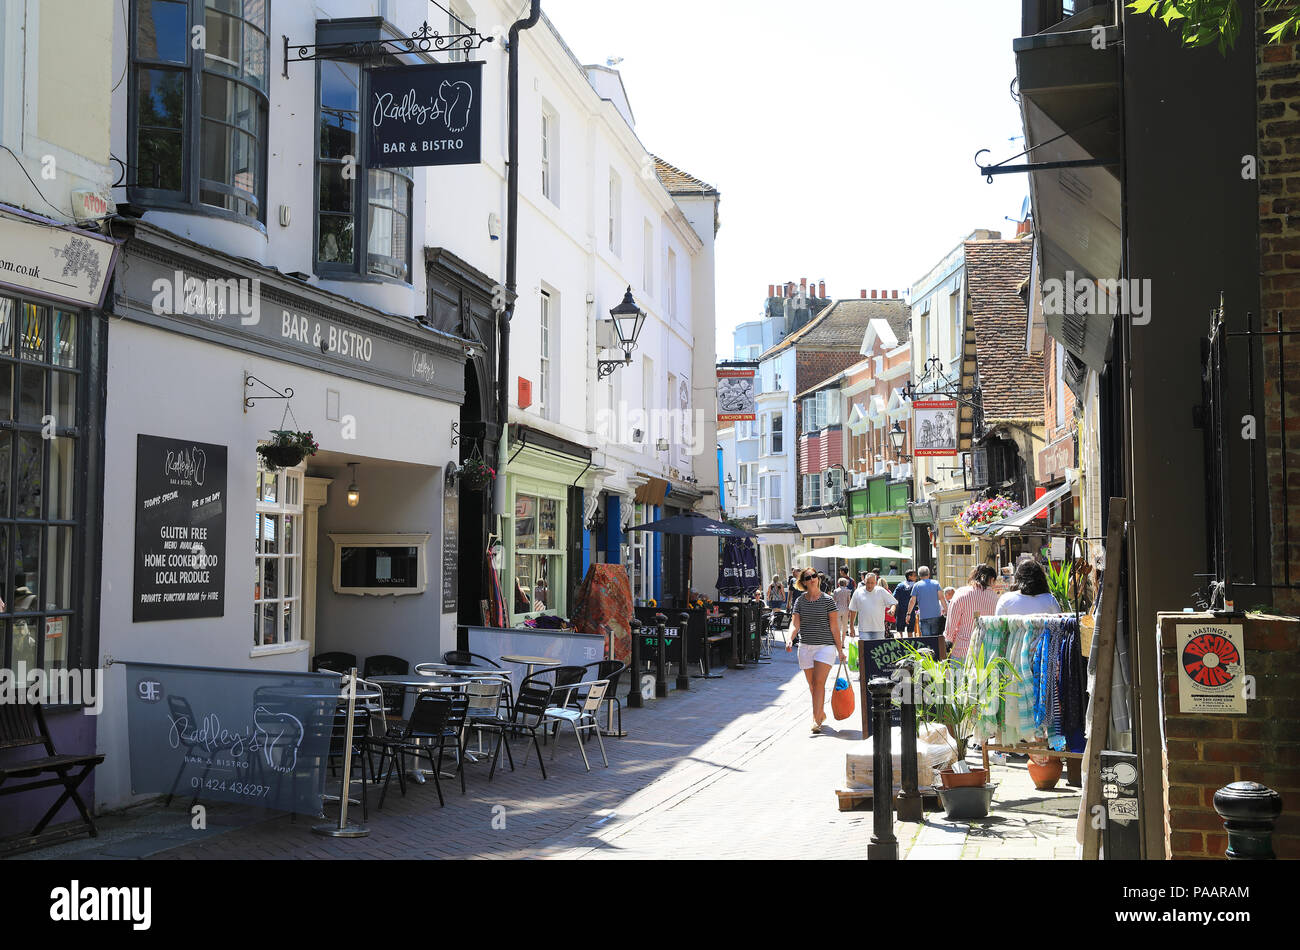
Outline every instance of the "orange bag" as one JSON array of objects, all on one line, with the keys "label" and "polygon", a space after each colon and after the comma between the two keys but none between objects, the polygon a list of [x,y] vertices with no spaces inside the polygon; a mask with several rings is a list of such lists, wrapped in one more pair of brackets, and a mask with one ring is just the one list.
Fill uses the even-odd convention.
[{"label": "orange bag", "polygon": [[842,721],[853,715],[855,708],[855,698],[851,683],[845,673],[845,665],[841,663],[832,695],[831,704],[832,715],[838,721]]}]

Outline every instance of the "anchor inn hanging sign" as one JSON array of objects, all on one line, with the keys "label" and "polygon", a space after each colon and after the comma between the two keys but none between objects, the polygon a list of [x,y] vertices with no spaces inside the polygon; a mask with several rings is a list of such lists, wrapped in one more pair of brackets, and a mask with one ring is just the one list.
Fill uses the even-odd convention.
[{"label": "anchor inn hanging sign", "polygon": [[369,134],[369,165],[376,168],[478,164],[481,158],[482,115],[481,110],[482,62],[377,68],[370,71]]}]

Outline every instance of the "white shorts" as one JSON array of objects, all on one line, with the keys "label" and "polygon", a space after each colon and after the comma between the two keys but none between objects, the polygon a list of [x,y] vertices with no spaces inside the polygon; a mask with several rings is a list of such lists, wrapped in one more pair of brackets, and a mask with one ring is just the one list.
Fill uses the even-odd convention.
[{"label": "white shorts", "polygon": [[832,645],[827,646],[807,645],[800,644],[798,648],[798,658],[800,670],[812,670],[816,662],[830,666],[834,666],[838,660],[836,648]]}]

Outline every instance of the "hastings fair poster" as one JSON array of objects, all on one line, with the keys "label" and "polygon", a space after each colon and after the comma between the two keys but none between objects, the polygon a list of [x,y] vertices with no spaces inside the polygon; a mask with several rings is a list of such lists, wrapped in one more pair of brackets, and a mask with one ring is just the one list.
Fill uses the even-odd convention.
[{"label": "hastings fair poster", "polygon": [[1247,712],[1244,684],[1245,677],[1243,627],[1237,624],[1178,624],[1177,634],[1179,693],[1180,713],[1199,713],[1243,714]]}]

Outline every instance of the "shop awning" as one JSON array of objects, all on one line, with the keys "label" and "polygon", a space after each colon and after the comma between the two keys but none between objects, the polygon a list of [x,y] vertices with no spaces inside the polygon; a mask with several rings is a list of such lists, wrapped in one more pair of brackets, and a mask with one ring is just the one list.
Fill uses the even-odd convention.
[{"label": "shop awning", "polygon": [[1046,493],[1029,506],[1009,518],[971,529],[971,533],[986,537],[1000,537],[1018,532],[1054,504],[1070,494],[1077,480],[1073,471],[1067,473],[1067,479],[1064,484]]}]

